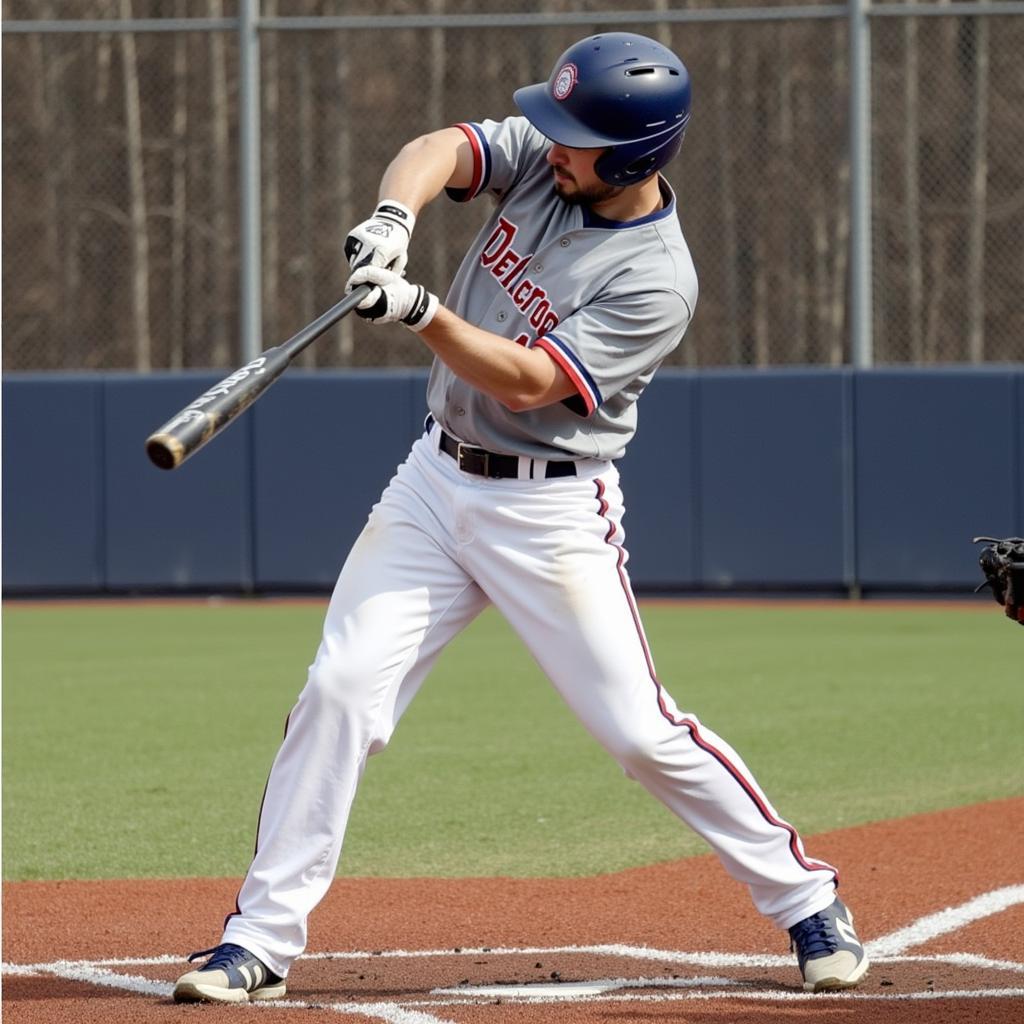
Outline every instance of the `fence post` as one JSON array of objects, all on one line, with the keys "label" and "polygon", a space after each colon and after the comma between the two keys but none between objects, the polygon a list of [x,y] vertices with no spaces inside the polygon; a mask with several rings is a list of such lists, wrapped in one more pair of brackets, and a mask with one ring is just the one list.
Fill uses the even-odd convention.
[{"label": "fence post", "polygon": [[240,215],[240,316],[241,350],[244,361],[249,361],[262,351],[261,238],[260,115],[261,103],[258,24],[260,0],[239,0],[239,188],[241,204]]},{"label": "fence post", "polygon": [[849,0],[850,62],[850,189],[851,232],[850,237],[850,310],[849,325],[853,366],[860,368],[870,367],[873,363],[872,314],[872,190],[871,133],[871,45],[869,15],[871,0]]}]

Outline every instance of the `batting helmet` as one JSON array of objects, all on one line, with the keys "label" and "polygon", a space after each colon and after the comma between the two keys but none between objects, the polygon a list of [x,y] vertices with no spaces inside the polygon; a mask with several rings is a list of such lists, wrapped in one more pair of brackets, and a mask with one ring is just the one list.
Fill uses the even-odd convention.
[{"label": "batting helmet", "polygon": [[627,185],[644,180],[669,162],[679,150],[690,115],[691,90],[689,73],[680,59],[668,48],[647,37],[630,33],[606,33],[582,39],[560,56],[547,82],[519,88],[513,95],[518,108],[541,133],[556,143],[571,148],[610,147],[595,163],[595,172],[606,184]]}]

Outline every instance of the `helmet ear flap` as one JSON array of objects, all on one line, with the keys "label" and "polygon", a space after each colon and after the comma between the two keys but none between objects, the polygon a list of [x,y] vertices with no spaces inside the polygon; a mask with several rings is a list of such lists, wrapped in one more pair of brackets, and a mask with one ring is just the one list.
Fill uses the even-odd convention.
[{"label": "helmet ear flap", "polygon": [[599,178],[607,184],[620,185],[626,185],[641,181],[653,174],[657,167],[658,158],[657,154],[648,154],[632,161],[625,166],[621,166],[621,159],[617,160],[613,158],[602,164],[606,156],[611,157],[614,150],[610,150],[595,162],[595,172]]},{"label": "helmet ear flap", "polygon": [[607,184],[622,186],[630,185],[645,180],[672,160],[680,149],[689,119],[689,115],[678,128],[676,135],[666,138],[662,136],[657,139],[611,147],[595,161],[594,170],[598,177]]}]

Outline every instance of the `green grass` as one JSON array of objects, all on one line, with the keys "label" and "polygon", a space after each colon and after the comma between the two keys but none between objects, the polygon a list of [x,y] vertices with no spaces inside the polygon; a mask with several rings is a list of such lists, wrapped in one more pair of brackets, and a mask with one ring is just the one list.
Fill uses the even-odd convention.
[{"label": "green grass", "polygon": [[[3,615],[3,871],[6,879],[241,875],[248,863],[262,789],[288,713],[316,648],[324,604],[5,605]],[[806,834],[837,827],[1024,793],[1022,636],[992,607],[988,614],[937,604],[932,608],[650,605],[643,610],[660,677],[677,701],[739,750],[780,812]],[[499,616],[488,612],[447,650],[383,755],[371,759],[356,802],[340,871],[349,875],[588,875],[703,852],[703,844],[617,768],[578,725]]]}]

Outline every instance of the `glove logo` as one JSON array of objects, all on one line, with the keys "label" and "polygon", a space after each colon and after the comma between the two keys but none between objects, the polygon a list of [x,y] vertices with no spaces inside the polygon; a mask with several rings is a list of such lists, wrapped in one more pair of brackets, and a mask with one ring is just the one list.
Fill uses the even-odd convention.
[{"label": "glove logo", "polygon": [[379,222],[371,224],[366,227],[366,233],[383,237],[388,237],[392,232],[392,225]]},{"label": "glove logo", "polygon": [[570,62],[561,67],[554,78],[552,93],[555,99],[561,101],[566,100],[572,92],[578,80],[578,70],[575,64]]}]

